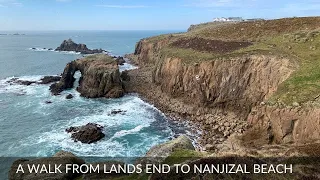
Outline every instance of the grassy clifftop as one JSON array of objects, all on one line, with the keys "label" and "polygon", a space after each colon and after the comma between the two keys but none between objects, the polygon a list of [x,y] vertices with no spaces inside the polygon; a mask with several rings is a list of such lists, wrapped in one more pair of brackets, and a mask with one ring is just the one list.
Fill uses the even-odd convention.
[{"label": "grassy clifftop", "polygon": [[145,40],[151,42],[168,41],[167,45],[160,49],[159,53],[165,57],[176,57],[182,59],[185,64],[193,64],[205,61],[217,60],[256,54],[261,55],[270,55],[289,58],[295,66],[296,70],[289,79],[282,83],[273,97],[268,100],[272,103],[277,102],[289,105],[313,101],[317,101],[320,95],[320,17],[305,17],[303,18],[289,18],[274,20],[232,23],[205,23],[184,33],[168,35],[163,35],[147,39]]}]

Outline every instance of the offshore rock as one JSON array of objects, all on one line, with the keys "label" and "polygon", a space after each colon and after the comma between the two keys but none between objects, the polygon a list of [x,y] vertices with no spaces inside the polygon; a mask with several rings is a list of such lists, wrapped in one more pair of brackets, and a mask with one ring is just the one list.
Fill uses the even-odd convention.
[{"label": "offshore rock", "polygon": [[72,88],[75,80],[74,75],[76,71],[80,71],[82,75],[79,82],[79,86],[77,89],[83,97],[92,98],[106,97],[107,98],[118,98],[124,96],[124,89],[122,83],[118,66],[116,62],[109,56],[102,54],[94,55],[68,63],[62,75],[61,80],[57,83],[51,85],[50,89],[53,95],[57,95],[63,91],[67,89]]},{"label": "offshore rock", "polygon": [[60,46],[55,49],[55,51],[71,51],[80,52],[82,54],[92,54],[101,53],[105,51],[101,49],[93,49],[93,50],[86,48],[88,47],[84,44],[78,44],[72,41],[72,39],[67,39],[69,40],[64,40]]},{"label": "offshore rock", "polygon": [[88,125],[77,127],[71,127],[67,129],[66,130],[67,133],[72,133],[71,138],[75,140],[75,141],[79,141],[83,143],[90,144],[98,141],[104,137],[106,136],[104,135],[106,134],[102,133],[103,127],[97,124],[91,123],[86,124]]},{"label": "offshore rock", "polygon": [[66,99],[72,99],[73,97],[73,95],[72,94],[68,94],[66,97]]}]

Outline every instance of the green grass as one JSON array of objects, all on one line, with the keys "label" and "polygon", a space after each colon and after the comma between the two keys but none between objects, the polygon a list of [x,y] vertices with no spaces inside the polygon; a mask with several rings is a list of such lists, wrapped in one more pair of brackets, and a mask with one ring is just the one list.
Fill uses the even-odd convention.
[{"label": "green grass", "polygon": [[[193,65],[204,61],[221,60],[227,60],[236,57],[241,57],[245,55],[272,55],[287,58],[292,61],[292,68],[295,70],[291,76],[279,86],[277,92],[267,101],[271,104],[278,103],[290,105],[296,102],[302,104],[306,102],[313,101],[320,95],[320,32],[318,24],[320,18],[316,17],[300,18],[282,19],[271,21],[248,22],[232,24],[218,25],[214,23],[206,23],[196,26],[195,29],[187,33],[172,35],[170,39],[171,42],[182,37],[198,37],[208,39],[233,40],[243,40],[252,41],[253,45],[233,52],[222,54],[217,54],[205,52],[201,52],[191,49],[184,49],[170,46],[170,44],[162,48],[159,52],[163,59],[166,57],[174,57],[182,59],[183,63],[189,65]],[[171,35],[162,35],[146,39],[151,42],[155,42],[169,37]]]},{"label": "green grass", "polygon": [[107,61],[111,63],[116,61],[112,58],[112,57],[105,54],[94,54],[92,55],[84,56],[86,57],[82,59],[84,60],[88,60],[89,61],[93,60],[102,61]]},{"label": "green grass", "polygon": [[320,32],[316,31],[304,32],[303,30],[295,33],[286,34],[268,38],[261,42],[257,42],[253,45],[227,54],[216,54],[196,51],[191,49],[184,49],[172,47],[169,46],[161,49],[160,53],[164,56],[171,57],[176,57],[182,59],[184,64],[194,64],[205,61],[224,59],[229,59],[233,57],[240,57],[247,54],[260,54],[280,56],[289,58],[293,64],[297,64],[298,68],[287,80],[280,85],[277,91],[269,100],[270,103],[280,102],[287,105],[291,105],[295,102],[302,103],[314,100],[314,99],[320,95]]},{"label": "green grass", "polygon": [[207,155],[208,154],[197,151],[193,150],[188,150],[180,149],[182,150],[177,150],[175,151],[166,158],[163,163],[165,164],[169,164],[170,165],[182,163],[188,160],[194,160],[198,159]]},{"label": "green grass", "polygon": [[243,53],[255,51],[264,51],[274,55],[285,57],[289,58],[293,64],[297,64],[298,68],[290,77],[279,86],[277,91],[269,100],[270,103],[280,102],[287,105],[291,105],[295,102],[302,103],[314,100],[320,93],[320,33],[317,31],[305,32],[301,31],[295,33],[287,34],[269,38],[262,42],[256,44],[250,47],[237,51],[238,53],[242,52]]}]

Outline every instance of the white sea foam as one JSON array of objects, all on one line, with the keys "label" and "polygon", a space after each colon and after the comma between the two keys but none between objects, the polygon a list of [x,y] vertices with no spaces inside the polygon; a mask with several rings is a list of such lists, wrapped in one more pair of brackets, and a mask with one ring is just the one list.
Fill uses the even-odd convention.
[{"label": "white sea foam", "polygon": [[114,138],[118,138],[126,135],[137,133],[143,129],[143,128],[151,126],[148,124],[145,125],[140,125],[132,129],[128,130],[123,130],[116,132],[112,138],[110,139]]},{"label": "white sea foam", "polygon": [[28,50],[36,51],[40,52],[47,51],[52,51],[53,53],[54,49],[50,48],[29,48]]},{"label": "white sea foam", "polygon": [[70,51],[55,51],[54,49],[50,48],[28,48],[28,50],[39,52],[55,52],[65,54],[77,54],[77,55],[81,54],[80,52]]},{"label": "white sea foam", "polygon": [[[134,94],[128,95],[118,99],[88,99],[81,97],[75,88],[62,92],[60,96],[52,96],[49,90],[49,85],[38,85],[38,84],[26,86],[7,83],[12,77],[0,81],[0,92],[5,89],[5,92],[23,92],[30,101],[21,101],[15,105],[19,107],[32,110],[32,113],[44,118],[45,124],[36,132],[9,147],[7,154],[14,156],[50,156],[58,150],[63,150],[70,151],[79,156],[112,157],[135,157],[144,155],[147,150],[154,145],[164,142],[174,135],[172,129],[163,122],[159,124],[157,121],[165,121],[165,116],[154,106],[145,102]],[[96,143],[90,144],[83,144],[79,142],[75,142],[71,139],[70,134],[65,133],[65,129],[74,126],[81,126],[88,123],[96,123],[105,127],[104,130],[106,137]],[[21,80],[38,81],[44,76],[25,76],[17,77]],[[119,109],[125,112],[122,114],[114,114],[110,113],[115,109]],[[75,97],[70,100],[65,99],[66,94],[71,94]],[[81,75],[78,71],[75,76],[78,80]],[[51,118],[46,119],[46,117],[59,117],[55,120]],[[51,104],[46,104],[45,101],[51,101]],[[61,112],[66,115],[60,115]],[[155,128],[153,123],[157,124]],[[42,147],[37,149],[33,147]]]}]

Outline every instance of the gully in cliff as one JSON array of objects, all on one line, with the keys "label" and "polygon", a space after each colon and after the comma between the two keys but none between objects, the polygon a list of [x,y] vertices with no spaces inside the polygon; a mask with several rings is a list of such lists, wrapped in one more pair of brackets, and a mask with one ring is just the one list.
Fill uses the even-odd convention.
[{"label": "gully in cliff", "polygon": [[80,71],[82,75],[79,82],[79,86],[77,89],[83,97],[92,98],[106,97],[107,98],[118,98],[123,96],[125,91],[124,90],[117,62],[111,57],[107,55],[103,54],[98,54],[96,55],[88,56],[84,58],[73,61],[67,64],[62,75],[61,80],[57,83],[51,85],[50,90],[53,95],[58,95],[64,90],[72,88],[74,85],[75,80],[74,75],[76,71]]}]

